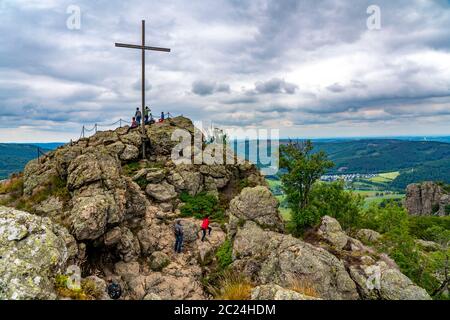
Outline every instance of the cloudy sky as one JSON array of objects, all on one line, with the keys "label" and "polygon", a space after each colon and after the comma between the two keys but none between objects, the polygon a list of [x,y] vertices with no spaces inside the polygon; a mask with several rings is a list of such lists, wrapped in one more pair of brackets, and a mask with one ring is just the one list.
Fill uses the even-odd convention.
[{"label": "cloudy sky", "polygon": [[[450,135],[450,1],[414,0],[385,1],[341,0],[274,0],[154,1],[0,0],[0,141],[65,141],[78,137],[83,124],[110,123],[120,118],[129,119],[140,102],[140,54],[138,50],[115,48],[114,42],[140,43],[140,20],[147,20],[147,45],[171,47],[172,53],[152,52],[147,53],[147,99],[154,112],[169,111],[174,115],[183,114],[193,119],[226,127],[257,128],[280,128],[282,136],[320,137],[412,135]],[[377,5],[381,11],[381,30],[372,30],[367,27],[369,5]],[[68,12],[76,5],[81,11],[80,29],[67,28]]]}]

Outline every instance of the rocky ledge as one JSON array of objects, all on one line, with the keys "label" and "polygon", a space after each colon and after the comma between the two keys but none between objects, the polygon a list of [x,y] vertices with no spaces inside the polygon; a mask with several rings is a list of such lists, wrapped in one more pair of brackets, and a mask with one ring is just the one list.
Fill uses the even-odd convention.
[{"label": "rocky ledge", "polygon": [[[105,300],[104,290],[107,281],[114,280],[123,286],[123,299],[213,299],[208,281],[221,272],[220,251],[229,246],[228,271],[245,276],[251,284],[251,299],[429,299],[428,294],[403,275],[391,260],[344,233],[337,221],[330,217],[324,217],[321,225],[303,240],[285,234],[283,221],[278,210],[278,203],[267,187],[264,178],[253,164],[242,161],[236,164],[190,164],[176,165],[171,159],[172,148],[179,142],[171,139],[176,128],[193,133],[194,127],[189,119],[178,117],[146,128],[146,139],[138,131],[127,127],[100,133],[60,148],[50,153],[41,161],[31,161],[17,181],[6,181],[22,186],[19,192],[2,195],[2,202],[27,212],[0,206],[0,299],[67,299],[60,282],[68,267],[79,267],[83,281],[89,281],[90,297]],[[200,220],[183,214],[184,199],[206,194],[216,199],[224,215],[211,224],[212,233],[203,243],[200,238]],[[173,226],[175,219],[181,219],[185,234],[183,254],[173,253]],[[360,234],[373,240],[379,236],[365,229]],[[141,159],[142,142],[146,144],[148,155],[146,159]]]}]

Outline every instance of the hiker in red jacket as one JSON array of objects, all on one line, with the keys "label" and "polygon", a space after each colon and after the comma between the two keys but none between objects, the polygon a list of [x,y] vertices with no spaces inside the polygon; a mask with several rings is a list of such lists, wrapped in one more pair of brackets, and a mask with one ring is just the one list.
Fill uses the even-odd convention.
[{"label": "hiker in red jacket", "polygon": [[201,241],[203,241],[205,240],[207,229],[208,231],[208,235],[210,235],[212,230],[210,226],[209,225],[210,221],[209,220],[209,216],[206,216],[203,220],[202,224],[201,229],[203,233]]}]

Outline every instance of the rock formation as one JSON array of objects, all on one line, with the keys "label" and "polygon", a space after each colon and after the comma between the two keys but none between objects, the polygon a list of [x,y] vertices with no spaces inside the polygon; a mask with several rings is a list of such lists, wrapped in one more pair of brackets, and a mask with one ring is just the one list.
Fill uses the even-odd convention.
[{"label": "rock formation", "polygon": [[441,216],[448,215],[448,206],[450,206],[450,197],[441,186],[433,182],[425,182],[417,184],[411,184],[407,186],[405,205],[408,212],[412,215],[436,215]]},{"label": "rock formation", "polygon": [[[147,139],[142,139],[139,129],[119,128],[114,131],[99,132],[93,136],[59,148],[39,161],[30,161],[23,173],[23,192],[22,196],[2,195],[2,201],[8,200],[10,205],[25,209],[31,213],[0,207],[0,299],[36,299],[63,298],[54,286],[59,275],[64,275],[69,264],[81,267],[83,279],[88,279],[104,293],[105,281],[114,280],[123,287],[123,299],[212,299],[206,281],[218,268],[217,252],[227,240],[232,246],[232,262],[229,270],[249,277],[254,287],[252,294],[253,299],[429,299],[428,295],[402,274],[391,260],[344,233],[338,222],[330,217],[324,217],[321,224],[310,237],[303,240],[285,234],[283,221],[278,210],[278,203],[267,187],[264,179],[254,165],[241,161],[235,164],[175,164],[171,159],[172,150],[178,141],[172,141],[172,133],[177,129],[184,129],[194,134],[194,127],[189,119],[178,117],[147,127]],[[182,195],[192,196],[208,194],[216,198],[224,210],[225,216],[223,221],[211,223],[212,233],[203,243],[200,238],[200,220],[181,215]],[[175,254],[173,248],[174,241],[173,226],[175,219],[180,219],[184,229],[184,253]],[[373,270],[380,271],[379,285],[374,289],[367,285],[373,274]],[[147,144],[148,159],[139,159],[143,141]],[[370,237],[374,242],[379,235],[361,230],[361,237]]]}]

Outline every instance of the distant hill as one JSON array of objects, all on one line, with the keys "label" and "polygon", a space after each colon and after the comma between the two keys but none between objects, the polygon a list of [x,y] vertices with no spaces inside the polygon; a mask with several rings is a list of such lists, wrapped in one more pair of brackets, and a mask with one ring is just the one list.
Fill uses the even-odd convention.
[{"label": "distant hill", "polygon": [[323,150],[329,155],[330,159],[334,161],[336,166],[331,171],[331,173],[373,173],[405,170],[429,164],[433,168],[440,167],[445,161],[450,160],[450,143],[430,141],[414,141],[391,139],[365,139],[363,140],[337,142],[314,142],[316,150]]},{"label": "distant hill", "polygon": [[37,158],[37,147],[41,148],[41,151],[44,153],[57,148],[59,146],[63,143],[51,143],[29,144],[20,144],[4,143],[0,143],[0,180],[7,178],[10,174],[22,171],[27,162],[33,159]]}]

